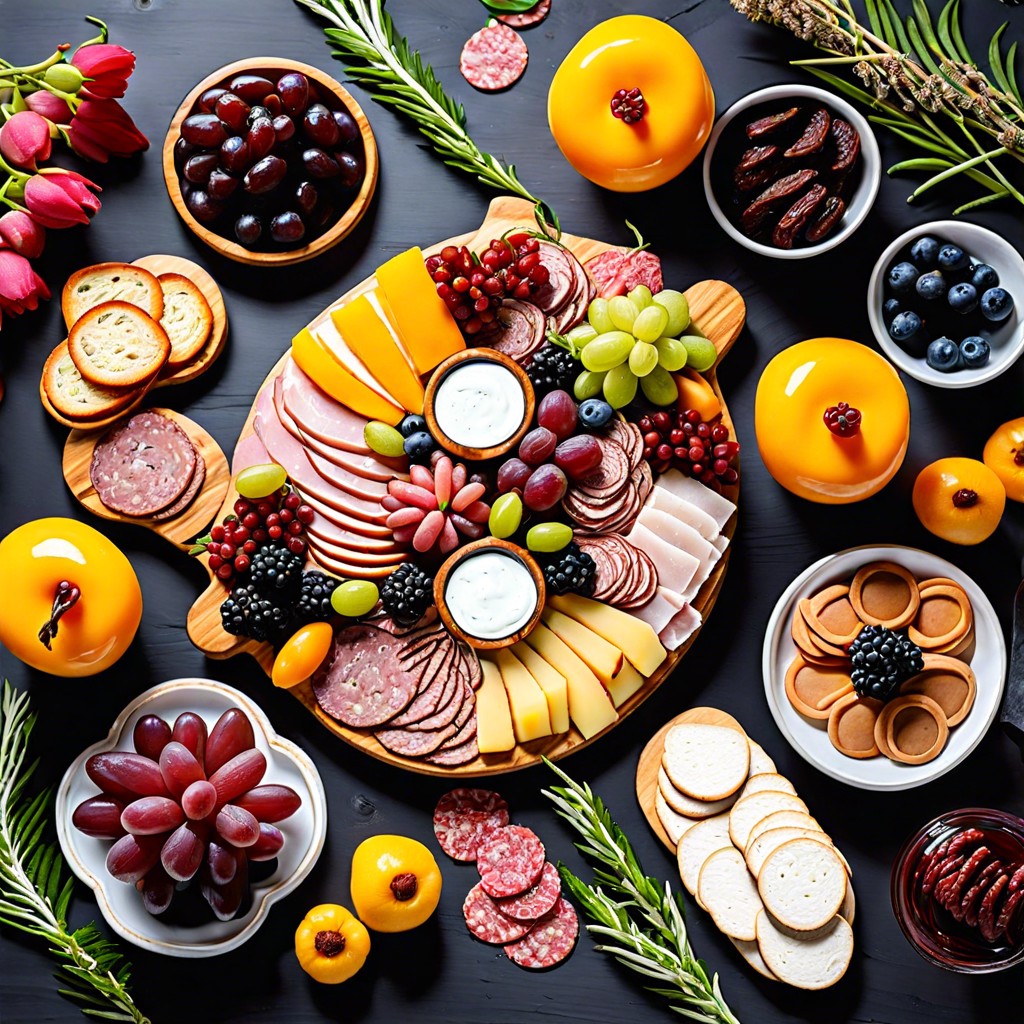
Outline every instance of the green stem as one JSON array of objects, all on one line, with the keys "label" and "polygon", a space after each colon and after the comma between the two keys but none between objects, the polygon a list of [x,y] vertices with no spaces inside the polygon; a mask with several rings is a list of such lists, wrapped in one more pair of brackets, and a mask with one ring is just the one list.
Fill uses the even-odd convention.
[{"label": "green stem", "polygon": [[819,58],[810,58],[790,61],[789,63],[794,66],[839,65],[849,64],[868,63],[885,59],[889,54],[855,54],[853,55]]},{"label": "green stem", "polygon": [[915,199],[932,187],[982,163],[986,163],[991,158],[997,157],[1007,151],[1002,147],[964,161],[941,171],[918,187],[912,194],[911,199]]},{"label": "green stem", "polygon": [[91,16],[86,16],[85,20],[89,23],[99,26],[101,30],[99,35],[80,44],[78,49],[87,46],[99,43],[106,43],[108,40],[108,28],[105,22],[98,18]]},{"label": "green stem", "polygon": [[41,72],[45,72],[48,68],[57,64],[63,61],[63,54],[59,49],[51,57],[44,61],[34,65],[22,66],[14,66],[5,61],[2,62],[5,72],[13,74],[35,75]]}]

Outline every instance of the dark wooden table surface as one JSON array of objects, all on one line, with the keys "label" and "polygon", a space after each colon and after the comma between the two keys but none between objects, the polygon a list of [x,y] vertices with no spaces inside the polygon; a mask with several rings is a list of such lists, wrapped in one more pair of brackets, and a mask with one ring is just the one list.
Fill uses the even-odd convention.
[{"label": "dark wooden table surface", "polygon": [[[908,178],[884,179],[874,210],[854,238],[828,255],[794,264],[756,257],[727,239],[710,218],[696,166],[668,186],[644,195],[615,195],[590,186],[564,163],[546,127],[545,96],[553,69],[586,28],[628,7],[614,0],[555,0],[549,20],[527,34],[531,61],[522,82],[503,95],[476,94],[456,71],[461,44],[484,22],[483,8],[470,0],[391,0],[394,19],[465,107],[478,144],[515,162],[523,180],[557,209],[568,231],[628,243],[625,217],[637,224],[664,260],[666,283],[681,287],[710,276],[735,284],[748,301],[748,326],[720,374],[744,447],[740,521],[722,598],[690,654],[664,686],[607,738],[563,764],[605,799],[651,873],[674,879],[676,865],[645,825],[632,788],[636,759],[646,740],[668,718],[694,704],[712,704],[735,714],[772,755],[853,863],[858,901],[855,960],[844,980],[826,993],[804,993],[757,978],[688,897],[692,946],[720,976],[725,997],[744,1024],[811,1021],[911,1024],[1020,1021],[1022,970],[968,979],[926,965],[904,940],[889,909],[889,864],[907,834],[941,811],[977,804],[1024,813],[1020,754],[995,727],[965,763],[936,782],[906,793],[880,794],[845,787],[802,761],[776,729],[765,705],[760,664],[765,624],[780,591],[813,559],[859,543],[898,542],[930,549],[971,573],[988,594],[1007,630],[1024,537],[1022,508],[1010,506],[997,534],[977,549],[948,546],[925,532],[914,516],[909,496],[918,469],[940,455],[978,456],[991,429],[1023,408],[1024,362],[990,384],[968,391],[933,390],[908,379],[913,426],[906,464],[880,497],[835,509],[797,500],[770,480],[753,444],[753,397],[760,369],[777,350],[802,338],[840,334],[872,344],[863,295],[875,257],[897,232],[947,214],[967,194],[951,186],[910,207]],[[556,971],[530,976],[467,935],[460,909],[472,872],[441,860],[446,884],[438,915],[418,932],[374,938],[374,951],[363,973],[342,987],[318,987],[300,971],[291,948],[294,929],[308,908],[322,901],[348,902],[349,855],[364,837],[379,832],[405,833],[433,845],[429,814],[445,782],[393,770],[333,739],[291,696],[273,689],[252,661],[210,662],[191,646],[183,623],[206,578],[202,569],[144,530],[93,519],[74,502],[62,479],[59,462],[66,432],[43,412],[36,393],[42,361],[62,335],[58,303],[3,326],[0,354],[8,391],[0,409],[0,535],[40,515],[71,515],[98,525],[128,554],[142,582],[146,612],[135,644],[115,668],[96,678],[68,682],[34,673],[0,650],[0,671],[30,693],[41,718],[35,739],[43,780],[56,781],[77,752],[100,737],[131,697],[165,679],[196,674],[228,682],[256,698],[279,731],[303,745],[319,766],[329,796],[329,840],[313,873],[242,949],[208,960],[170,960],[129,946],[137,1000],[158,1024],[304,1024],[317,1021],[520,1024],[524,1019],[601,1022],[674,1019],[664,1005],[582,938],[572,960]],[[323,41],[321,24],[289,0],[0,0],[3,56],[18,63],[39,59],[61,41],[87,38],[86,12],[108,20],[113,40],[135,49],[139,63],[125,102],[154,147],[137,160],[84,169],[104,186],[102,212],[88,229],[52,233],[41,270],[56,293],[72,270],[91,262],[169,251],[203,262],[223,288],[231,323],[228,351],[203,378],[159,396],[206,426],[229,453],[258,386],[297,328],[392,253],[477,226],[491,196],[468,179],[442,166],[409,127],[356,91],[376,131],[383,169],[374,205],[352,238],[322,259],[287,271],[252,270],[219,258],[192,237],[175,215],[162,184],[159,151],[172,111],[195,82],[220,65],[243,56],[277,54],[313,63],[342,78]],[[631,8],[671,21],[702,55],[721,111],[754,87],[806,78],[785,61],[806,52],[783,32],[749,24],[723,0],[636,0]],[[5,930],[0,937],[0,1019],[9,1024],[82,1019],[55,991],[51,962],[39,945]],[[543,768],[492,780],[508,799],[517,819],[539,830],[552,855],[587,870],[539,790],[552,780]],[[1011,20],[1010,36],[1024,37],[1024,13],[991,0],[969,0],[966,36],[980,53],[1000,19]],[[1021,208],[993,205],[971,217],[1021,242]],[[70,913],[75,924],[98,914],[92,895],[80,885]],[[911,154],[879,132],[885,164]]]}]

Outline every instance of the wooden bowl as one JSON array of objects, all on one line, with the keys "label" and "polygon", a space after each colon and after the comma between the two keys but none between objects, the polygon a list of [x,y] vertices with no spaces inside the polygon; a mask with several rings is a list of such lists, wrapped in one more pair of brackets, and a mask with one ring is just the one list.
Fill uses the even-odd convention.
[{"label": "wooden bowl", "polygon": [[[532,556],[524,549],[508,541],[492,537],[486,537],[471,543],[454,552],[441,566],[434,578],[434,597],[441,619],[448,631],[474,648],[481,650],[492,650],[510,646],[525,638],[536,626],[541,619],[546,597],[546,588],[543,571]],[[489,639],[480,638],[466,632],[455,622],[446,604],[445,594],[448,577],[461,562],[483,552],[496,550],[501,551],[516,559],[527,568],[537,589],[537,605],[529,620],[517,631],[501,638]]]},{"label": "wooden bowl", "polygon": [[[433,372],[425,390],[424,403],[424,416],[431,434],[440,442],[443,448],[466,460],[481,461],[504,455],[517,445],[526,433],[535,413],[536,399],[532,384],[525,370],[516,362],[502,353],[492,349],[482,348],[468,348],[445,359]],[[487,448],[479,448],[461,444],[448,437],[438,424],[434,410],[435,397],[440,385],[451,370],[465,362],[478,361],[497,363],[513,373],[522,386],[525,402],[524,418],[518,429],[509,437],[500,443]]]},{"label": "wooden bowl", "polygon": [[[193,233],[217,252],[235,261],[254,266],[284,266],[306,261],[326,252],[351,233],[367,210],[375,190],[378,176],[378,156],[374,135],[364,112],[349,92],[319,69],[301,62],[279,57],[252,57],[231,63],[211,73],[190,91],[173,116],[163,145],[163,172],[166,186],[175,209]],[[182,122],[190,115],[201,94],[206,90],[226,83],[229,79],[240,73],[260,74],[275,82],[284,72],[301,72],[316,85],[323,99],[333,98],[332,107],[344,106],[360,128],[365,156],[365,176],[359,192],[347,210],[329,229],[305,245],[285,251],[262,252],[251,250],[201,224],[186,207],[174,161],[174,149]]]}]

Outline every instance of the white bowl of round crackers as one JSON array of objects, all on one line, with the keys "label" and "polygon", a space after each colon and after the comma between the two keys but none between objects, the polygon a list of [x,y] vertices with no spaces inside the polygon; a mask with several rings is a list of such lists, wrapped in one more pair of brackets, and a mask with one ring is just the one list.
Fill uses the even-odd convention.
[{"label": "white bowl of round crackers", "polygon": [[[859,788],[884,791],[898,791],[920,786],[951,771],[975,749],[997,716],[1005,682],[1007,655],[1002,630],[992,605],[979,586],[956,566],[926,551],[897,545],[858,546],[826,557],[812,564],[789,585],[778,601],[768,622],[763,649],[762,668],[768,706],[780,731],[805,760],[832,778]],[[897,562],[919,579],[947,577],[964,589],[974,610],[975,648],[970,664],[977,682],[975,702],[970,714],[950,734],[940,755],[923,764],[903,764],[884,757],[854,759],[839,751],[829,740],[826,720],[814,721],[798,713],[786,695],[786,673],[799,651],[790,633],[790,623],[799,602],[832,584],[847,582],[868,562]]]}]

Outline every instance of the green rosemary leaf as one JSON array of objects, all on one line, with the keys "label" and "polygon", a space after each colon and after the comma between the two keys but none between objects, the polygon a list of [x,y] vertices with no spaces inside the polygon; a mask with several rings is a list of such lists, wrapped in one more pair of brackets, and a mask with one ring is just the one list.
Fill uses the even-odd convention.
[{"label": "green rosemary leaf", "polygon": [[890,176],[905,170],[939,170],[954,166],[951,160],[946,159],[921,157],[905,160],[892,165],[888,168],[886,173]]},{"label": "green rosemary leaf", "polygon": [[896,44],[892,47],[900,53],[910,53],[911,45],[903,25],[903,21],[895,7],[892,0],[880,0],[881,4],[886,11],[896,39]]},{"label": "green rosemary leaf", "polygon": [[950,26],[951,35],[955,50],[958,51],[965,63],[976,65],[963,38],[961,26],[961,21],[959,9],[960,0],[954,0]]},{"label": "green rosemary leaf", "polygon": [[994,192],[964,204],[954,209],[953,214],[956,216],[994,201],[1007,197],[1010,193],[1004,189],[1000,192]]},{"label": "green rosemary leaf", "polygon": [[897,44],[896,36],[883,0],[864,0],[868,16],[873,32],[884,39],[891,46],[895,48]]},{"label": "green rosemary leaf", "polygon": [[499,14],[508,13],[521,13],[530,10],[539,0],[480,0],[487,9]]},{"label": "green rosemary leaf", "polygon": [[1015,62],[1018,45],[1017,41],[1014,41],[1009,48],[1005,64],[1011,91],[1017,103],[1018,107],[1024,107],[1024,97],[1016,79]]},{"label": "green rosemary leaf", "polygon": [[1011,90],[1010,83],[1003,65],[1000,46],[1001,38],[1008,26],[1008,22],[1004,22],[996,31],[991,38],[988,51],[988,61],[994,77],[999,86],[1007,93]]},{"label": "green rosemary leaf", "polygon": [[925,43],[936,53],[941,53],[941,49],[932,24],[930,13],[925,0],[913,0],[912,7],[914,20]]},{"label": "green rosemary leaf", "polygon": [[[912,50],[929,71],[944,78],[939,66],[934,60],[928,48],[925,44],[919,24],[912,15],[906,18],[906,28],[911,44]],[[932,31],[929,20],[928,25],[928,32]],[[914,0],[916,5],[921,0]],[[925,14],[927,18],[927,8]]]},{"label": "green rosemary leaf", "polygon": [[992,158],[1002,155],[1006,152],[1005,147],[1001,149],[982,154],[943,170],[936,174],[921,185],[912,193],[912,198],[916,198],[932,187],[980,164],[989,162]]},{"label": "green rosemary leaf", "polygon": [[940,13],[936,29],[938,37],[947,54],[964,60],[970,63],[970,57],[962,58],[954,41],[951,34],[951,21],[957,8],[958,0],[947,0]]}]

